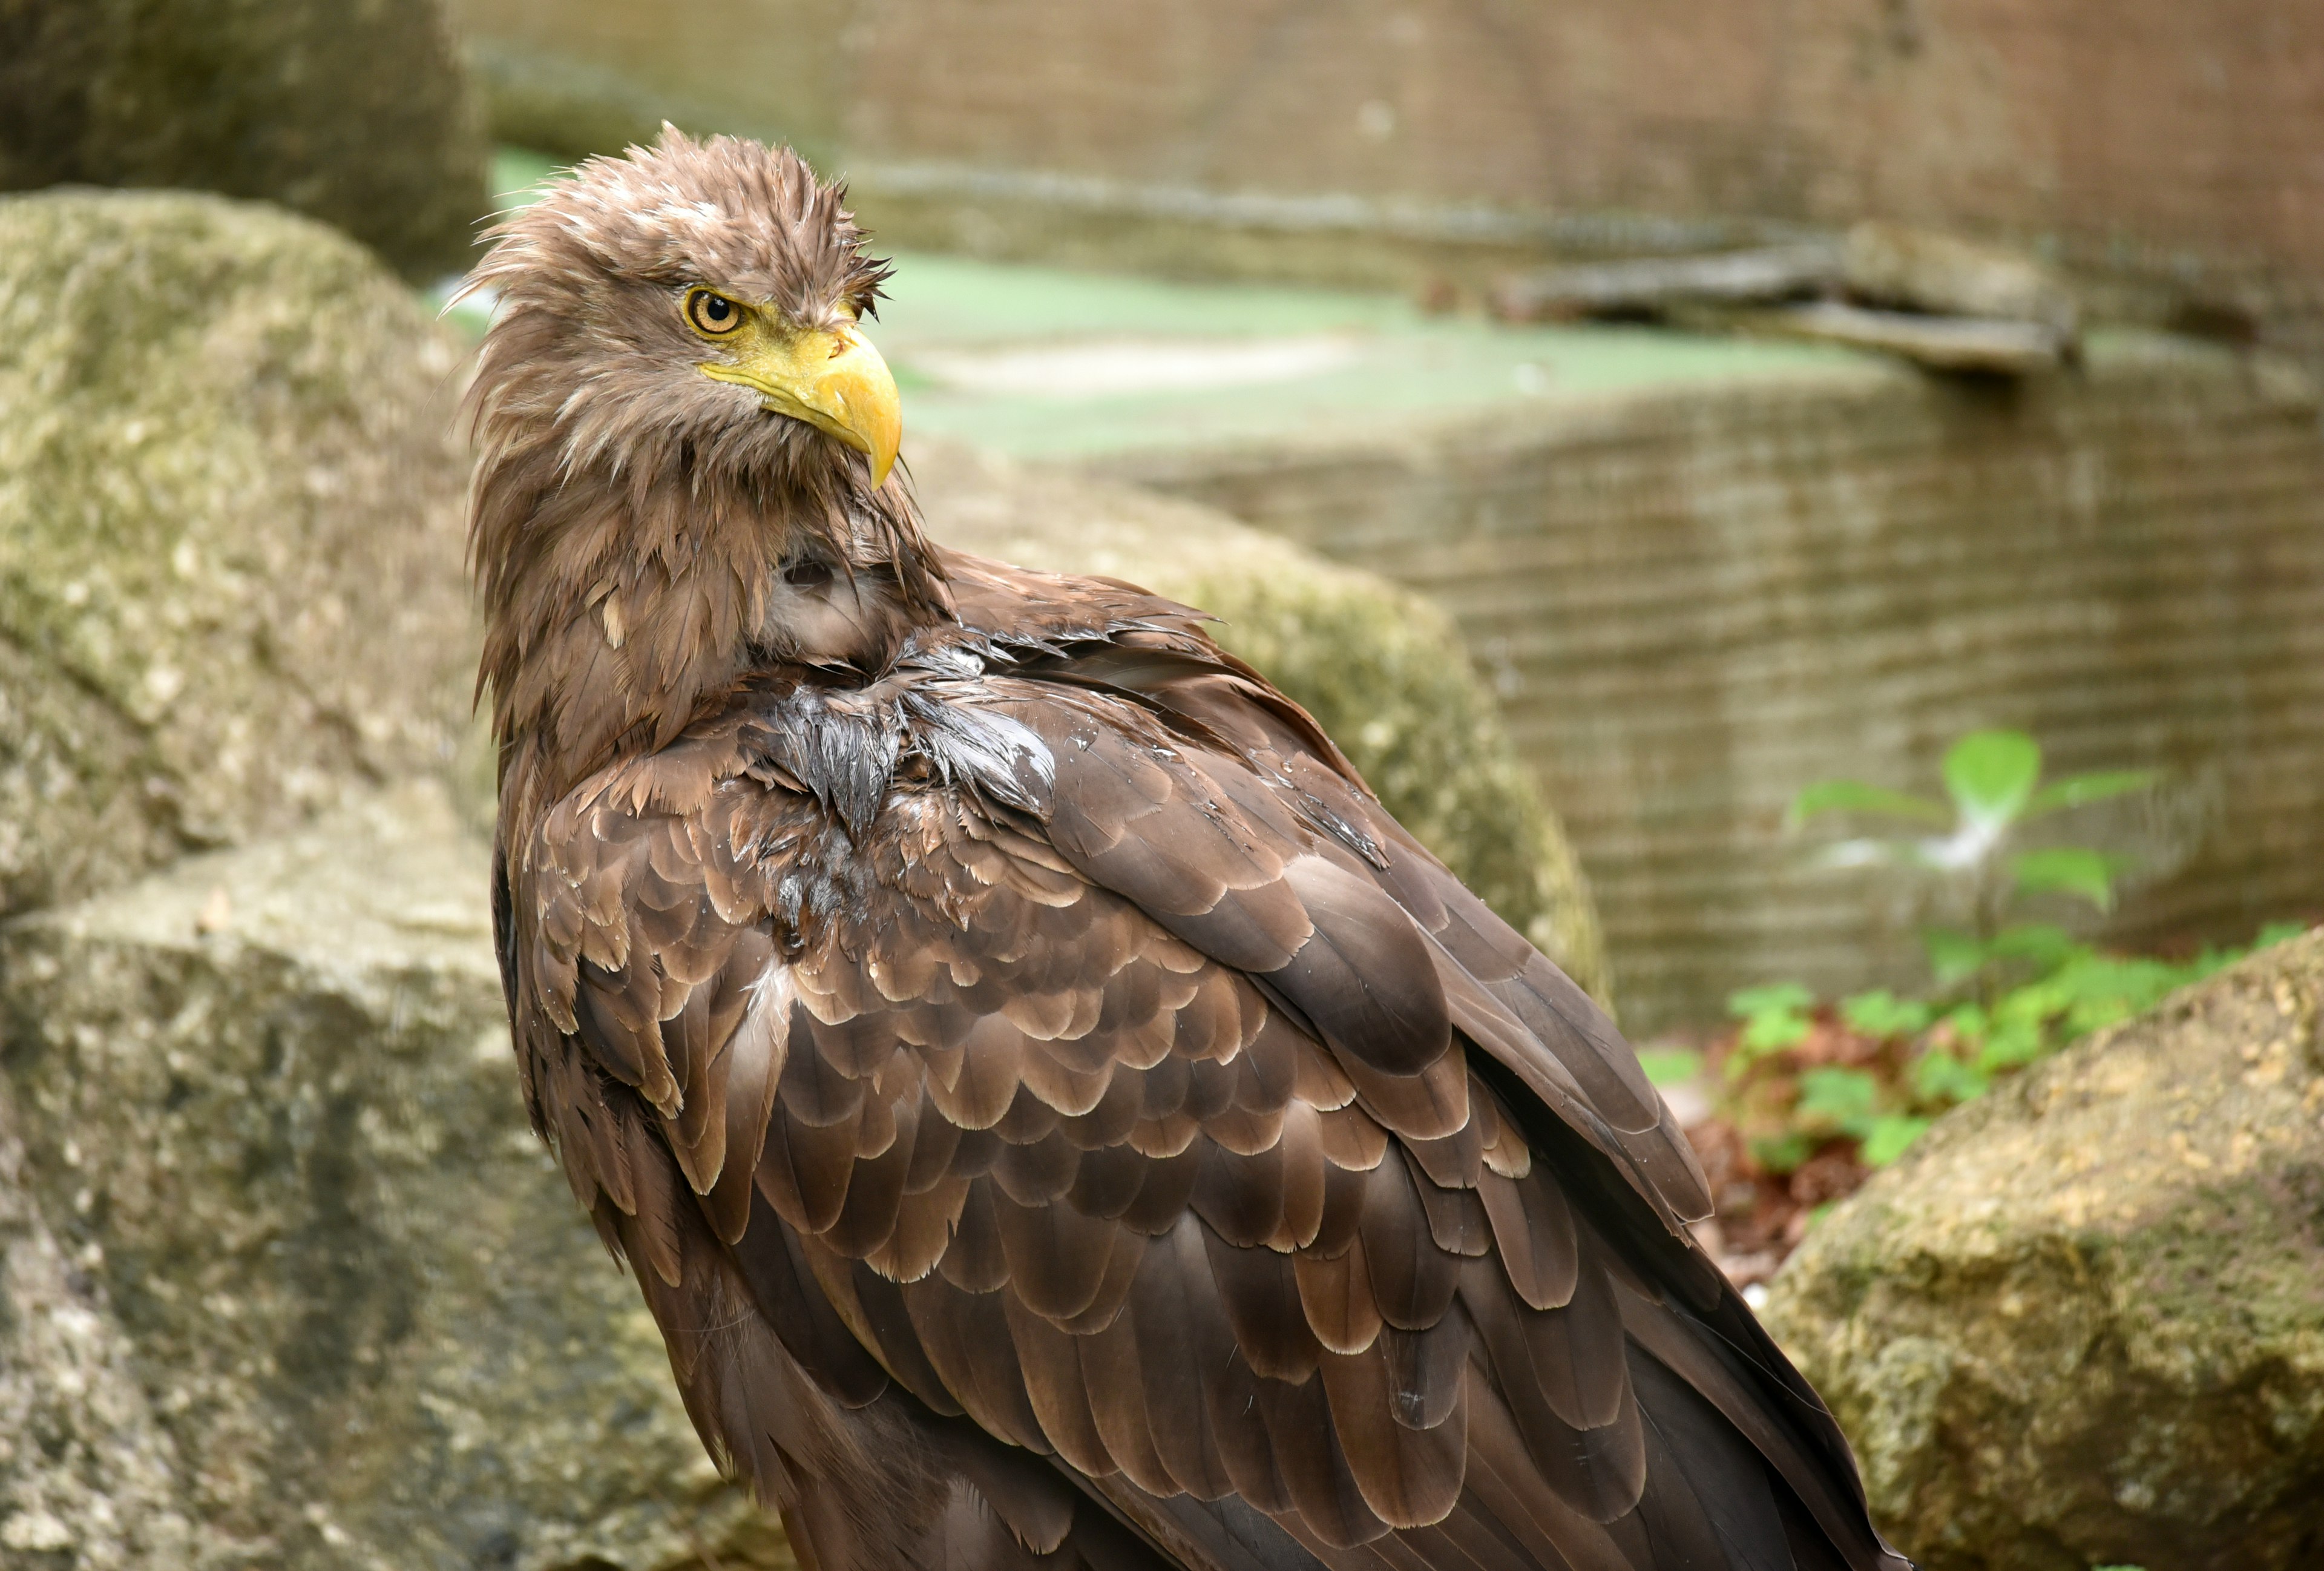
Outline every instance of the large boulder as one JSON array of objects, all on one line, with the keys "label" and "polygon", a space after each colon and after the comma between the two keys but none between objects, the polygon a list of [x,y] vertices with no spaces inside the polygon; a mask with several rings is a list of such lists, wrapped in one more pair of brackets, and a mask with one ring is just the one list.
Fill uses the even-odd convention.
[{"label": "large boulder", "polygon": [[1773,1282],[1766,1322],[1833,1406],[1858,1451],[1877,1518],[1930,1571],[2078,1571],[2100,1563],[2138,1564],[2152,1571],[2292,1571],[2324,1561],[2324,930],[2271,948],[1953,1114],[1824,1222]]},{"label": "large boulder", "polygon": [[60,191],[0,198],[0,914],[75,896],[183,854],[288,827],[358,786],[444,762],[463,738],[475,652],[462,560],[461,503],[468,460],[450,431],[460,352],[407,290],[364,250],[328,228],[266,206],[193,194]]},{"label": "large boulder", "polygon": [[0,941],[0,1565],[36,1571],[175,1571],[189,1566],[633,1571],[681,1565],[788,1566],[778,1528],[712,1470],[677,1400],[656,1330],[526,1124],[516,1089],[485,910],[486,853],[438,786],[422,784],[371,797],[288,837],[202,857],[90,901],[16,922]]},{"label": "large boulder", "polygon": [[1590,891],[1557,819],[1515,750],[1494,701],[1446,617],[1431,604],[1370,574],[1338,566],[1211,509],[1139,490],[1027,467],[946,442],[914,441],[907,454],[931,532],[949,544],[1030,567],[1122,578],[1213,613],[1221,642],[1275,680],[1317,717],[1401,821],[1488,902],[1600,999],[1610,998],[1610,973]]},{"label": "large boulder", "polygon": [[185,187],[276,201],[345,228],[412,277],[432,278],[469,265],[474,226],[488,208],[484,134],[435,0],[0,0],[0,190],[74,182],[118,187]]}]

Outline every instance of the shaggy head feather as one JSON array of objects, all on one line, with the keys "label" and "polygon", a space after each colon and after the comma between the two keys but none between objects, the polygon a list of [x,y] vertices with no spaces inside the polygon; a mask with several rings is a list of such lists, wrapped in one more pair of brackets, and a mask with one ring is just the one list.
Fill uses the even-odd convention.
[{"label": "shaggy head feather", "polygon": [[663,747],[748,667],[787,659],[877,672],[911,627],[952,615],[901,472],[876,486],[865,456],[700,369],[707,350],[681,317],[687,291],[699,285],[773,310],[798,328],[826,328],[872,314],[888,266],[870,257],[839,187],[821,183],[792,151],[723,136],[698,143],[667,126],[655,146],[586,162],[490,232],[493,246],[469,285],[498,296],[469,401],[480,457],[471,500],[471,548],[488,624],[479,688],[492,691],[505,791],[555,791],[617,753]]}]

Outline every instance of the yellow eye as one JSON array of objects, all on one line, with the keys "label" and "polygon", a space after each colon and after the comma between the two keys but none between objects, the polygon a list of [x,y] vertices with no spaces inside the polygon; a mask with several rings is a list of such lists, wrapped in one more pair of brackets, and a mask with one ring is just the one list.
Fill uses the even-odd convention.
[{"label": "yellow eye", "polygon": [[697,331],[708,337],[724,336],[732,332],[741,325],[744,318],[743,308],[729,299],[707,289],[696,289],[688,293],[684,309],[688,322]]}]

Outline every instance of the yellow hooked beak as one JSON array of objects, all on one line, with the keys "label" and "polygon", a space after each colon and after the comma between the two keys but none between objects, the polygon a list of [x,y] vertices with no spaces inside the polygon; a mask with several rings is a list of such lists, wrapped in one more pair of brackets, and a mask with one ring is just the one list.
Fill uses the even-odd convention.
[{"label": "yellow hooked beak", "polygon": [[883,484],[898,455],[901,430],[899,398],[894,379],[881,355],[852,323],[832,328],[779,330],[765,323],[760,331],[740,336],[733,360],[700,362],[702,374],[758,392],[768,408],[805,421],[869,457],[874,486]]}]

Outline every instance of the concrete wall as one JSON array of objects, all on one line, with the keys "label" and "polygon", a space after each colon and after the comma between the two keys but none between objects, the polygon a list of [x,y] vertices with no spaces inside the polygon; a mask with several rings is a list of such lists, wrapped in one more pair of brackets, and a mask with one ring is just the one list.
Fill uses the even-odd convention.
[{"label": "concrete wall", "polygon": [[2100,339],[2084,373],[1987,386],[1879,365],[1558,402],[1370,439],[1112,462],[1109,473],[1198,498],[1432,595],[1452,612],[1590,872],[1628,1024],[1715,1017],[1730,988],[1791,977],[1837,989],[1923,980],[1918,929],[1947,916],[1935,885],[1812,868],[1812,842],[1783,833],[1784,808],[1804,783],[1840,774],[1932,791],[1943,746],[1969,728],[2015,725],[2037,735],[2060,770],[2156,766],[2168,781],[2154,799],[2057,824],[2066,839],[2135,854],[2140,865],[2110,932],[2127,942],[2247,938],[2263,919],[2324,913],[2324,450],[2315,385],[2292,367],[2172,339]]},{"label": "concrete wall", "polygon": [[[998,202],[1111,216],[1113,252],[1132,262],[1155,244],[1178,266],[1200,266],[1200,248],[1167,250],[1167,233],[1220,192],[1283,198],[1202,220],[1289,236],[1279,267],[1333,270],[1299,235],[1320,226],[1423,235],[1456,274],[1465,248],[1481,243],[1555,251],[1693,248],[1782,226],[1895,217],[2044,244],[2067,260],[2115,276],[2267,307],[2305,344],[2324,266],[2324,7],[2228,0],[1736,0],[1711,6],[1678,0],[1357,0],[1331,7],[1278,0],[1090,5],[1084,0],[706,0],[650,8],[617,0],[453,0],[497,88],[531,71],[534,139],[554,133],[544,87],[625,84],[632,112],[780,132],[845,162],[890,230],[990,250],[1058,245],[1019,215],[980,226],[976,210]],[[1263,272],[1271,257],[1229,246],[1216,262]],[[1360,199],[1335,208],[1301,201],[1319,192]]]}]

